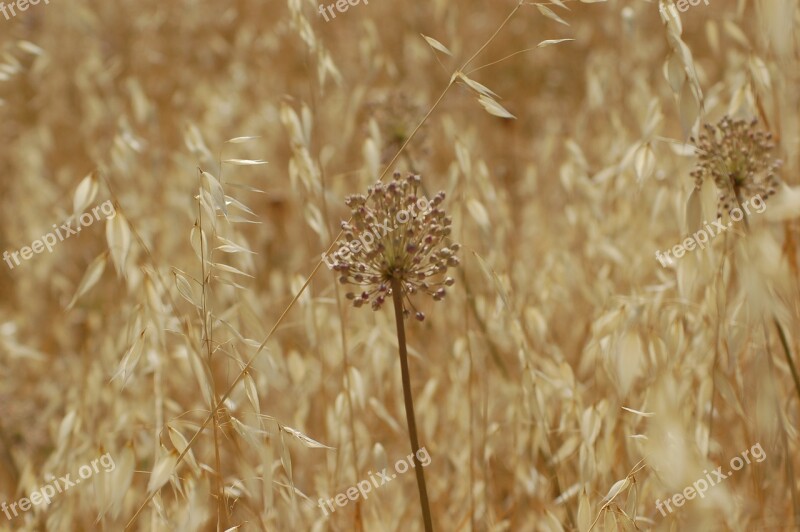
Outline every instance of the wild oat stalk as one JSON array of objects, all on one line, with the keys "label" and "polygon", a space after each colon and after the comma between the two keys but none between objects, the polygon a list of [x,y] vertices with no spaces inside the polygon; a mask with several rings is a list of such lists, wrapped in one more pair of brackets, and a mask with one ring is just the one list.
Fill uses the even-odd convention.
[{"label": "wild oat stalk", "polygon": [[[208,299],[210,288],[210,282],[211,272],[206,270],[206,253],[211,256],[211,250],[206,251],[203,227],[202,209],[203,185],[202,187],[203,173],[198,167],[200,183],[197,202],[198,218],[196,225],[199,234],[200,260],[202,279],[201,308],[202,312],[202,334],[207,353],[207,359],[204,363],[210,368],[212,362],[213,354],[212,344],[213,340],[213,326],[209,323],[212,319],[208,306]],[[219,416],[215,415],[213,421],[213,437],[216,472],[215,479],[217,499],[217,522],[218,528],[223,529],[227,526],[227,514],[224,491],[224,482],[221,461],[219,436],[220,430]],[[216,387],[212,384],[212,390]],[[209,374],[214,375],[210,370]],[[217,410],[215,414],[221,412]]]},{"label": "wild oat stalk", "polygon": [[[278,328],[308,287],[324,262],[320,259],[306,278],[299,290],[295,294],[267,333],[264,339],[219,399],[211,412],[205,418],[176,459],[176,466],[181,463],[192,449],[201,434],[212,420],[223,403],[231,394],[250,369]],[[403,144],[381,174],[379,180],[383,179],[433,113],[439,106],[458,78],[454,72],[443,90],[419,123],[405,140]],[[489,38],[483,44],[462,66],[458,71],[463,72],[495,39],[502,30],[524,4],[525,0],[520,0]],[[143,510],[159,491],[153,491],[145,497],[125,526],[125,531],[130,530]],[[136,235],[137,240],[148,256],[152,258],[152,254],[139,235]],[[335,239],[326,250],[326,254],[334,252],[336,244]],[[336,239],[342,236],[340,232]]]},{"label": "wild oat stalk", "polygon": [[773,317],[774,323],[778,332],[783,351],[793,379],[798,397],[800,400],[800,375],[794,363],[789,345],[784,331],[777,317]]},{"label": "wild oat stalk", "polygon": [[414,310],[416,319],[421,321],[426,318],[411,302],[410,296],[422,291],[438,302],[445,297],[445,286],[452,286],[455,282],[452,277],[441,277],[449,267],[457,266],[459,261],[455,254],[459,248],[458,244],[446,244],[451,231],[451,218],[438,206],[444,201],[445,193],[440,191],[431,201],[417,195],[422,185],[420,176],[411,174],[405,180],[396,172],[391,182],[385,184],[378,182],[368,189],[368,195],[352,195],[345,200],[352,213],[351,221],[342,222],[342,231],[353,252],[335,262],[333,269],[340,273],[339,281],[343,284],[362,286],[361,293],[349,292],[346,296],[358,308],[369,302],[375,312],[381,308],[387,297],[391,296],[394,304],[406,414],[423,517],[426,532],[433,529],[423,468],[416,455],[420,449],[417,433],[410,379],[404,321],[411,313],[406,303]]}]

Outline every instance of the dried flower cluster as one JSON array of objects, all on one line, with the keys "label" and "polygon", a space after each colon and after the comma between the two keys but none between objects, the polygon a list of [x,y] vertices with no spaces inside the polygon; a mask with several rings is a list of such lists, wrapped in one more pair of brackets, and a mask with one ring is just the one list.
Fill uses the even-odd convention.
[{"label": "dried flower cluster", "polygon": [[334,270],[340,272],[340,283],[364,286],[361,293],[349,292],[347,296],[357,308],[370,301],[373,310],[378,310],[392,293],[392,279],[399,280],[403,289],[404,302],[403,309],[404,317],[411,315],[405,303],[414,309],[416,318],[421,321],[426,317],[415,308],[409,296],[423,291],[438,301],[445,297],[445,286],[453,286],[453,277],[441,277],[449,268],[460,264],[456,254],[460,247],[457,243],[448,243],[452,220],[440,207],[445,198],[445,193],[441,191],[434,196],[425,212],[419,212],[421,176],[410,174],[404,179],[396,172],[388,185],[379,182],[368,188],[368,195],[353,195],[346,198],[346,203],[351,210],[352,218],[351,222],[342,222],[342,228],[347,241],[359,240],[363,234],[371,232],[374,225],[394,221],[400,222],[399,227],[383,235],[371,246],[365,246],[334,265]]},{"label": "dried flower cluster", "polygon": [[779,182],[774,172],[781,166],[781,160],[773,160],[770,153],[774,147],[771,133],[757,130],[757,121],[732,120],[725,115],[717,125],[705,124],[704,128],[706,132],[701,134],[698,141],[693,136],[690,140],[696,147],[699,153],[699,164],[690,174],[695,179],[695,186],[699,189],[705,179],[712,179],[719,190],[719,210],[728,212],[739,204],[743,198],[758,195],[765,199],[774,194]]}]

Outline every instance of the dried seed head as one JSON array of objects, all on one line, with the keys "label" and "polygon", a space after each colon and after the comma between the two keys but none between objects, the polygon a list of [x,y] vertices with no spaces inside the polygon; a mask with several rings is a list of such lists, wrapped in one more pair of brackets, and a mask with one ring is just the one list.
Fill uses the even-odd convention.
[{"label": "dried seed head", "polygon": [[697,140],[693,137],[689,140],[696,146],[699,160],[697,166],[690,174],[694,179],[696,188],[700,188],[704,180],[712,179],[720,192],[719,203],[721,210],[728,211],[736,207],[741,199],[759,195],[765,200],[775,192],[780,180],[774,173],[781,167],[781,161],[773,159],[770,152],[774,149],[771,134],[757,129],[757,121],[733,120],[726,116],[716,125],[704,124],[704,131]]},{"label": "dried seed head", "polygon": [[420,195],[421,176],[411,174],[404,178],[396,172],[388,184],[378,182],[368,188],[368,196],[358,195],[349,196],[344,202],[351,208],[352,222],[341,224],[350,240],[352,252],[345,258],[340,258],[333,268],[340,273],[340,283],[363,286],[363,292],[359,295],[348,293],[347,298],[353,300],[354,307],[360,307],[368,301],[373,310],[379,310],[392,293],[392,280],[398,280],[403,290],[403,313],[407,318],[411,314],[406,305],[414,309],[416,320],[424,320],[424,313],[416,311],[408,295],[419,293],[429,294],[436,302],[445,298],[445,287],[454,285],[453,277],[440,278],[449,268],[460,265],[457,255],[459,244],[449,242],[452,221],[440,206],[446,195],[441,191],[430,202]]}]

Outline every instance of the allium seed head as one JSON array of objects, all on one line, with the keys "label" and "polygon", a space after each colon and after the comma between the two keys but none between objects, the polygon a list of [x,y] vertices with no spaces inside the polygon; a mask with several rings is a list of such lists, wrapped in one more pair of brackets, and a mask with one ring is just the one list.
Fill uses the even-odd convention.
[{"label": "allium seed head", "polygon": [[[347,298],[353,300],[354,307],[360,307],[368,301],[373,310],[379,310],[385,301],[392,297],[392,282],[396,279],[403,290],[403,314],[407,317],[411,315],[406,304],[413,308],[416,319],[424,320],[424,313],[416,311],[408,295],[424,292],[437,301],[444,299],[446,286],[452,286],[455,282],[452,277],[440,278],[441,274],[460,263],[456,255],[461,246],[448,240],[452,221],[440,206],[445,198],[445,192],[440,192],[429,202],[422,203],[420,176],[411,174],[404,178],[396,172],[388,184],[379,182],[368,188],[369,196],[351,195],[344,201],[351,210],[352,222],[341,224],[351,240],[360,240],[363,245],[346,258],[340,258],[334,269],[341,274],[339,279],[342,284],[360,285],[364,289],[360,296],[348,292]],[[427,211],[421,212],[420,204],[429,206]]]},{"label": "allium seed head", "polygon": [[760,195],[763,200],[774,194],[780,179],[774,174],[781,167],[781,161],[772,159],[771,152],[774,147],[771,134],[757,129],[757,121],[733,120],[726,116],[716,125],[704,124],[705,131],[696,140],[693,136],[690,140],[697,148],[699,161],[696,168],[689,174],[694,178],[696,188],[700,188],[705,179],[713,180],[720,193],[719,202],[720,210],[729,211],[737,206],[742,199]]}]

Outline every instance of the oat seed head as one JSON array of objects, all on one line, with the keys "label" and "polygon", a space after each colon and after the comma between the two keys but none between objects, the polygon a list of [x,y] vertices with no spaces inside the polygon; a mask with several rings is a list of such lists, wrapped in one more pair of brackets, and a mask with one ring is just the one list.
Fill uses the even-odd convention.
[{"label": "oat seed head", "polygon": [[[338,260],[334,267],[341,283],[362,286],[361,293],[349,292],[346,296],[358,308],[369,302],[373,310],[379,310],[388,297],[392,296],[392,279],[398,279],[403,289],[403,315],[409,317],[413,308],[416,319],[422,321],[426,317],[413,306],[410,296],[424,292],[438,302],[445,297],[445,288],[454,284],[454,279],[444,275],[448,269],[459,264],[457,253],[461,245],[449,241],[452,220],[441,207],[446,195],[441,190],[429,202],[419,195],[421,180],[420,175],[410,174],[405,178],[396,172],[389,183],[378,182],[368,188],[367,195],[360,194],[348,196],[345,202],[351,210],[352,222],[342,222],[342,229],[348,242],[360,239],[371,232],[378,235],[373,244],[350,254],[347,258]],[[392,230],[382,235],[379,224]],[[430,205],[424,212],[417,206],[421,203]]]}]

